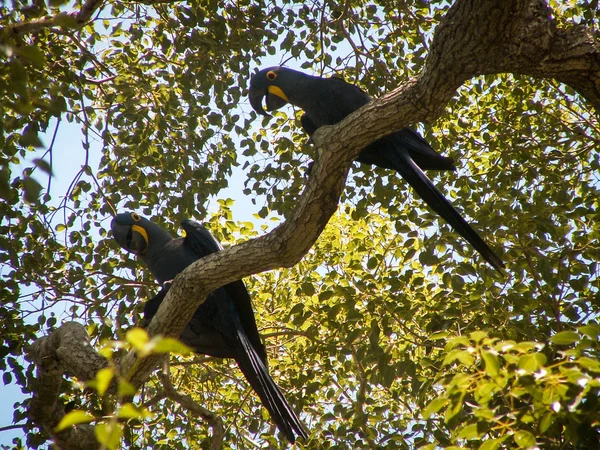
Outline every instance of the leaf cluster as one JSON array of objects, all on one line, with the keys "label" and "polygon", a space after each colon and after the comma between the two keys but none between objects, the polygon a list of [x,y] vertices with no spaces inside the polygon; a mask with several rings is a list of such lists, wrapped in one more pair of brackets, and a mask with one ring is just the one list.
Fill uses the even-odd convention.
[{"label": "leaf cluster", "polygon": [[[457,160],[457,173],[429,175],[509,265],[509,277],[498,279],[444,223],[428,210],[395,173],[356,164],[350,175],[339,211],[309,254],[297,266],[248,278],[258,323],[268,348],[271,373],[314,434],[306,448],[529,448],[593,448],[598,441],[598,333],[600,229],[599,220],[599,120],[576,93],[558,82],[508,74],[482,76],[464,83],[435,123],[414,124],[435,149]],[[106,232],[113,213],[132,209],[175,232],[180,219],[200,219],[226,246],[256,237],[292,211],[304,186],[309,162],[319,155],[299,130],[299,112],[290,107],[259,121],[245,99],[250,75],[257,67],[282,63],[316,74],[343,76],[377,98],[422,70],[435,27],[449,7],[448,1],[274,1],[105,2],[88,23],[75,27],[63,14],[83,2],[16,2],[0,5],[0,367],[5,385],[17,384],[29,395],[35,383],[34,366],[23,358],[27,345],[69,319],[86,324],[95,343],[122,339],[138,321],[143,302],[157,291],[156,284],[134,259],[124,256]],[[284,447],[270,421],[233,362],[198,356],[173,360],[173,386],[224,419],[226,448]],[[154,414],[122,420],[117,428],[97,428],[105,443],[114,445],[116,429],[131,448],[208,448],[211,430],[195,418],[189,420],[178,403],[161,396],[162,382],[154,376],[135,400]],[[598,9],[587,2],[551,2],[557,21],[598,27]],[[61,399],[79,411],[102,412],[102,396],[85,395],[66,381]],[[57,15],[66,20],[32,33],[10,33],[11,26]],[[80,129],[67,150],[58,147],[56,135]],[[47,436],[35,430],[27,435],[28,447],[41,447]],[[238,220],[240,203],[257,213],[252,222]],[[15,423],[27,421],[26,400],[15,407]],[[63,188],[59,181],[74,165],[76,170]],[[224,189],[238,189],[233,203]]]}]

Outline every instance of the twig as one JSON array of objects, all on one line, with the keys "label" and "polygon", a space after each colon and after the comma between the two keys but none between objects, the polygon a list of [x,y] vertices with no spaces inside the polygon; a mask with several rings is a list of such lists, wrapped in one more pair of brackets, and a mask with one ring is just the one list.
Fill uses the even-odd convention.
[{"label": "twig", "polygon": [[35,428],[31,425],[27,424],[15,424],[13,425],[6,426],[4,427],[0,427],[0,432],[6,431],[14,429],[30,429]]},{"label": "twig", "polygon": [[158,373],[158,377],[162,383],[167,398],[178,403],[193,414],[199,416],[207,422],[212,429],[212,440],[210,446],[210,450],[220,450],[222,446],[224,436],[223,423],[220,417],[214,413],[203,407],[193,400],[191,396],[182,394],[175,389],[172,384],[168,372],[168,366]]},{"label": "twig", "polygon": [[73,11],[69,13],[59,13],[52,16],[19,23],[9,26],[0,28],[0,34],[7,30],[14,36],[18,36],[27,33],[37,32],[43,29],[58,26],[63,28],[68,27],[68,21],[74,24],[69,28],[79,28],[83,26],[88,22],[95,11],[100,8],[103,0],[87,0],[79,11]]}]

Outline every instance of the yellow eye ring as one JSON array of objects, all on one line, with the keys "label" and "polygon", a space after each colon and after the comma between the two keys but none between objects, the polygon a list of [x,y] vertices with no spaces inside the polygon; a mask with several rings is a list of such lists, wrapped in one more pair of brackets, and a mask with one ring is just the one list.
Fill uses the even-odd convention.
[{"label": "yellow eye ring", "polygon": [[268,71],[266,75],[267,79],[271,81],[275,80],[277,77],[277,73],[274,71]]},{"label": "yellow eye ring", "polygon": [[136,222],[140,221],[141,217],[136,213],[132,213],[131,215],[132,219]]}]

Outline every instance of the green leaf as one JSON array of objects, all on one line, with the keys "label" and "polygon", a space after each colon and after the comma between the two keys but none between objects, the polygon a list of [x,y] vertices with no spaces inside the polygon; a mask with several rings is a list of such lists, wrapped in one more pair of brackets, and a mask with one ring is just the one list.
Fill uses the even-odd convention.
[{"label": "green leaf", "polygon": [[194,352],[187,346],[177,339],[167,337],[165,338],[159,338],[157,341],[153,350],[157,353],[171,353],[178,354],[186,356]]},{"label": "green leaf", "polygon": [[541,345],[536,342],[526,341],[525,342],[521,342],[514,346],[514,349],[521,352],[525,353],[533,349],[539,348],[540,346]]},{"label": "green leaf", "polygon": [[33,163],[38,167],[45,172],[50,175],[52,175],[52,169],[49,163],[42,159],[36,158],[37,159],[33,159]]},{"label": "green leaf", "polygon": [[450,399],[443,397],[438,397],[429,403],[423,412],[422,415],[424,419],[428,419],[446,405],[447,405]]},{"label": "green leaf", "polygon": [[20,140],[20,144],[25,147],[29,147],[30,146],[43,149],[44,145],[40,139],[38,133],[38,123],[32,122],[26,126],[24,130]]},{"label": "green leaf", "polygon": [[64,29],[73,28],[77,26],[78,25],[77,20],[75,17],[67,13],[59,13],[55,15],[55,20],[58,25]]},{"label": "green leaf", "polygon": [[319,299],[319,301],[325,301],[329,299],[334,295],[334,291],[332,290],[327,290],[320,292],[318,297]]},{"label": "green leaf", "polygon": [[524,370],[530,373],[537,371],[540,367],[539,361],[535,354],[525,354],[520,357],[518,364],[519,368]]},{"label": "green leaf", "polygon": [[113,421],[109,422],[104,422],[96,424],[95,431],[96,437],[100,443],[110,450],[115,450],[119,447],[122,433],[122,425]]},{"label": "green leaf", "polygon": [[3,167],[0,167],[0,197],[6,199],[9,195],[11,189],[10,186],[9,182],[10,176],[10,172],[7,168]]},{"label": "green leaf", "polygon": [[579,341],[580,337],[578,333],[573,331],[564,331],[556,334],[550,338],[551,342],[558,345],[569,345]]},{"label": "green leaf", "polygon": [[98,351],[99,354],[105,358],[111,360],[115,349],[109,346],[103,346],[105,347],[101,347]]},{"label": "green leaf", "polygon": [[469,440],[478,438],[482,433],[478,431],[478,424],[470,424],[463,427],[461,428],[458,433],[457,438],[462,439],[467,439]]},{"label": "green leaf", "polygon": [[25,58],[35,66],[38,68],[43,68],[46,62],[45,53],[41,49],[36,46],[30,45],[25,45],[16,48],[17,53],[21,56]]},{"label": "green leaf", "polygon": [[454,349],[449,352],[445,357],[442,364],[446,365],[450,364],[456,360],[460,361],[463,365],[468,366],[473,365],[475,361],[474,357],[470,351],[466,350],[458,349]]},{"label": "green leaf", "polygon": [[499,449],[503,439],[492,439],[484,441],[479,447],[478,450],[495,450]]},{"label": "green leaf", "polygon": [[57,433],[75,425],[87,423],[91,422],[95,418],[83,410],[75,410],[68,413],[61,419],[59,423],[54,430]]},{"label": "green leaf", "polygon": [[581,366],[591,371],[596,372],[600,372],[600,361],[587,357],[580,357],[577,361]]},{"label": "green leaf", "polygon": [[474,408],[474,415],[476,418],[483,419],[487,422],[491,421],[494,419],[495,415],[494,411],[488,408],[484,407]]},{"label": "green leaf", "polygon": [[461,412],[463,405],[464,392],[459,398],[453,398],[449,407],[446,408],[445,413],[444,420],[446,424],[448,423]]},{"label": "green leaf", "polygon": [[598,341],[598,337],[600,336],[600,325],[591,324],[590,325],[586,325],[578,328],[579,332],[584,334],[595,341]]},{"label": "green leaf", "polygon": [[482,352],[482,357],[485,363],[485,371],[490,377],[494,377],[498,376],[500,364],[499,365],[498,357],[493,353],[484,349]]},{"label": "green leaf", "polygon": [[314,295],[315,293],[315,288],[313,284],[314,283],[306,282],[302,284],[302,290],[303,294],[310,296]]},{"label": "green leaf", "polygon": [[491,398],[494,391],[498,389],[498,386],[494,383],[489,382],[485,383],[478,384],[475,390],[475,395],[478,402],[482,404],[487,404]]},{"label": "green leaf", "polygon": [[465,284],[465,283],[464,279],[460,276],[456,275],[451,277],[451,284],[452,288],[456,291],[460,291],[464,288]]},{"label": "green leaf", "polygon": [[488,337],[488,335],[486,332],[482,331],[475,331],[469,334],[470,337],[474,342],[479,343],[484,339]]},{"label": "green leaf", "polygon": [[540,432],[545,433],[550,427],[554,422],[556,418],[556,415],[551,412],[549,412],[545,414],[540,423]]},{"label": "green leaf", "polygon": [[536,440],[534,435],[527,431],[521,430],[515,433],[514,436],[515,443],[521,448],[533,448],[536,444]]},{"label": "green leaf", "polygon": [[127,403],[122,405],[117,414],[119,418],[129,419],[136,418],[141,419],[146,418],[151,416],[151,414],[147,408],[139,407],[136,406],[131,403]]},{"label": "green leaf", "polygon": [[367,267],[369,270],[373,270],[374,269],[378,266],[379,262],[379,260],[377,257],[373,256],[374,257],[369,258],[367,262]]},{"label": "green leaf", "polygon": [[128,331],[125,336],[127,341],[138,351],[143,351],[148,343],[150,339],[148,333],[144,329],[136,327]]},{"label": "green leaf", "polygon": [[453,338],[446,343],[445,349],[447,352],[458,346],[469,346],[471,343],[467,337],[465,336],[458,336],[454,338]]},{"label": "green leaf", "polygon": [[432,334],[429,336],[429,340],[435,341],[433,340],[439,340],[444,339],[448,337],[450,333],[445,331],[439,331],[441,332],[436,332]]},{"label": "green leaf", "polygon": [[125,380],[121,379],[118,381],[117,393],[120,399],[121,398],[132,396],[136,394],[136,390],[134,386],[130,383]]},{"label": "green leaf", "polygon": [[369,338],[370,344],[373,347],[377,347],[379,343],[380,331],[380,329],[376,320],[372,320],[371,325],[371,330],[369,334]]},{"label": "green leaf", "polygon": [[24,198],[26,202],[31,203],[37,203],[39,199],[40,194],[42,187],[36,180],[30,177],[27,177],[22,180],[24,192]]},{"label": "green leaf", "polygon": [[112,379],[114,375],[114,369],[110,367],[106,367],[99,370],[96,375],[95,379],[96,383],[96,389],[99,395],[103,396],[108,388]]}]

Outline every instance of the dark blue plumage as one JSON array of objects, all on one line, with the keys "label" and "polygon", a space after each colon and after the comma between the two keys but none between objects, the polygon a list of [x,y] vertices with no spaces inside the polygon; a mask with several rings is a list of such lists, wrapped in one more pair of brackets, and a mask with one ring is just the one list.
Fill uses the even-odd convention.
[{"label": "dark blue plumage", "polygon": [[[274,421],[290,442],[295,442],[295,435],[307,438],[303,425],[268,372],[266,352],[258,333],[250,298],[243,281],[239,280],[224,286],[212,292],[198,309],[180,336],[180,340],[192,348],[195,352],[223,358],[234,358],[242,372],[269,412]],[[168,290],[168,282],[195,261],[222,248],[206,228],[196,222],[186,221],[181,223],[186,233],[186,238],[173,238],[166,230],[137,214],[123,213],[114,218],[111,226],[114,238],[121,247],[134,253],[142,259],[158,282],[163,283],[163,289],[153,298],[146,303],[144,310],[145,321],[150,321],[157,311]]]},{"label": "dark blue plumage", "polygon": [[[252,76],[249,92],[250,103],[256,112],[263,114],[267,114],[263,106],[264,99],[268,111],[278,109],[290,102],[304,111],[301,121],[304,130],[311,136],[320,126],[336,124],[350,114],[371,101],[371,97],[359,88],[336,77],[328,78],[316,77],[284,67],[271,67],[260,71]],[[464,219],[446,198],[433,184],[422,170],[455,170],[454,164],[451,159],[440,155],[416,132],[408,127],[380,139],[366,147],[356,160],[363,163],[397,171],[429,206],[444,219],[462,236],[496,269],[501,273],[504,266],[502,261]]]}]

